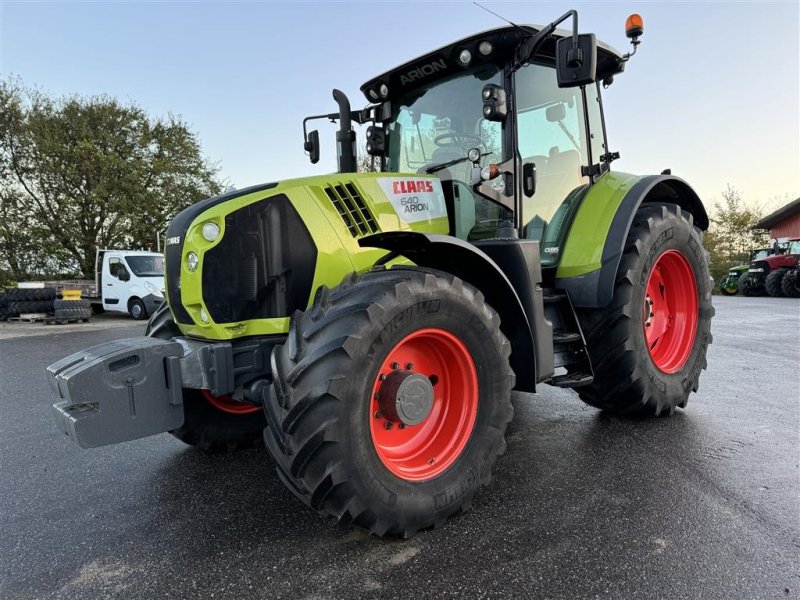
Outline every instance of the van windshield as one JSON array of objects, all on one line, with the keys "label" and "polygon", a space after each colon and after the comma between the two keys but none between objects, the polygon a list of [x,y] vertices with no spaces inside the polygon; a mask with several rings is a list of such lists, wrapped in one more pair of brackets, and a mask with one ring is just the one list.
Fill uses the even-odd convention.
[{"label": "van windshield", "polygon": [[164,270],[164,261],[162,256],[126,256],[125,259],[131,270],[137,277],[158,277],[163,276]]}]

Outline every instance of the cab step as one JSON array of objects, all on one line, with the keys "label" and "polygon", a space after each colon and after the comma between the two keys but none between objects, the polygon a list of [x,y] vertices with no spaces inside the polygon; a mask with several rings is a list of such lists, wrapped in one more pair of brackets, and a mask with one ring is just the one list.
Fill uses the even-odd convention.
[{"label": "cab step", "polygon": [[591,384],[593,381],[593,375],[589,373],[579,371],[565,374],[553,377],[549,382],[553,386],[565,388],[572,388],[579,387]]},{"label": "cab step", "polygon": [[543,296],[546,317],[553,325],[553,333],[554,369],[562,368],[566,370],[566,374],[556,375],[546,382],[558,387],[577,387],[590,384],[593,380],[593,371],[588,354],[586,350],[585,342],[576,313],[566,292],[551,290]]}]

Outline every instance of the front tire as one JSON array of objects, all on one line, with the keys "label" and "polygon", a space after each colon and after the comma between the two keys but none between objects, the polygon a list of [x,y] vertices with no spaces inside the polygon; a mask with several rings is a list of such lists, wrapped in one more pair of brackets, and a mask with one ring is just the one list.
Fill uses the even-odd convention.
[{"label": "front tire", "polygon": [[[179,428],[168,432],[186,444],[208,453],[215,454],[259,447],[263,447],[263,430],[265,426],[265,419],[260,407],[252,406],[225,398],[216,398],[205,390],[183,389],[184,422]],[[162,303],[154,312],[147,325],[145,336],[168,340],[181,334],[166,303]]]},{"label": "front tire", "polygon": [[129,313],[134,320],[143,320],[147,318],[148,314],[146,308],[144,304],[139,298],[134,298],[129,301],[128,307]]},{"label": "front tire", "polygon": [[652,416],[671,415],[677,407],[685,407],[690,393],[698,390],[700,371],[706,368],[706,350],[711,341],[710,322],[714,312],[711,302],[712,286],[700,230],[693,226],[691,214],[672,204],[659,205],[643,205],[636,213],[618,270],[613,299],[608,307],[595,310],[581,310],[579,314],[595,376],[592,384],[577,389],[582,400],[588,404],[615,414],[630,416]]},{"label": "front tire", "polygon": [[766,277],[764,286],[768,295],[772,297],[783,297],[784,295],[782,288],[782,282],[787,273],[787,269],[784,268],[780,268],[769,273]]},{"label": "front tire", "polygon": [[448,516],[467,509],[481,484],[488,484],[496,457],[505,451],[504,433],[513,413],[509,396],[515,380],[509,365],[510,344],[499,330],[499,317],[475,288],[448,274],[419,269],[399,268],[356,276],[334,289],[319,288],[311,310],[293,315],[287,342],[272,351],[273,383],[265,403],[268,424],[264,439],[277,464],[278,474],[290,490],[310,507],[347,525],[356,526],[377,535],[412,536],[416,531],[442,523]]},{"label": "front tire", "polygon": [[750,297],[764,296],[765,291],[762,278],[757,277],[755,274],[747,272],[742,275],[739,280],[738,287],[743,296]]}]

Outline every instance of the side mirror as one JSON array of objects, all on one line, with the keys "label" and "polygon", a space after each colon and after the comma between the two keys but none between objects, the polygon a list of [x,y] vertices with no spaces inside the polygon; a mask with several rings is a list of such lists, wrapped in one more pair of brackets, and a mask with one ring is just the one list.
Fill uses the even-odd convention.
[{"label": "side mirror", "polygon": [[312,164],[316,164],[319,160],[319,135],[318,130],[313,130],[308,134],[307,139],[304,143],[304,150],[309,153],[309,159]]},{"label": "side mirror", "polygon": [[501,122],[504,121],[507,115],[507,109],[506,92],[502,87],[494,84],[488,84],[482,89],[483,111],[483,117],[489,121]]},{"label": "side mirror", "polygon": [[387,147],[386,140],[386,131],[382,128],[373,126],[369,126],[366,131],[366,152],[371,156],[381,156],[385,155]]},{"label": "side mirror", "polygon": [[596,38],[594,34],[581,34],[576,37],[565,37],[556,41],[556,62],[558,86],[562,88],[582,86],[594,82],[596,77],[597,49]]},{"label": "side mirror", "polygon": [[564,103],[560,102],[550,106],[546,110],[546,118],[548,122],[559,122],[563,121],[566,117],[566,111]]}]

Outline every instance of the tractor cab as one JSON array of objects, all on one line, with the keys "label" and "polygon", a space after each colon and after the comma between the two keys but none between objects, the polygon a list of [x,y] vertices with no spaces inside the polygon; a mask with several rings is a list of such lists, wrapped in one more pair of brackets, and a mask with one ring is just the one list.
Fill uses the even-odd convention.
[{"label": "tractor cab", "polygon": [[585,40],[587,60],[596,68],[579,85],[559,80],[557,50],[559,39],[572,44],[568,31],[557,30],[529,56],[521,56],[520,45],[546,28],[537,26],[499,28],[457,41],[368,81],[361,89],[368,99],[384,98],[376,112],[386,117],[382,124],[384,143],[372,148],[381,161],[382,171],[435,173],[442,181],[450,218],[451,235],[470,242],[497,237],[499,229],[510,224],[519,238],[540,241],[544,263],[555,261],[568,207],[607,169],[612,158],[607,151],[603,126],[599,81],[610,81],[622,68],[624,55],[592,39]]},{"label": "tractor cab", "polygon": [[[361,88],[371,107],[351,114],[359,123],[373,122],[367,131],[366,150],[372,156],[377,171],[400,173],[434,174],[442,181],[451,235],[470,243],[510,235],[540,242],[542,266],[556,265],[570,219],[589,187],[608,171],[612,160],[619,156],[608,151],[602,114],[601,83],[609,85],[629,57],[587,35],[556,29],[555,24],[572,16],[572,11],[550,26],[508,26],[469,36],[422,56],[367,81]],[[628,29],[635,47],[642,29]],[[571,57],[574,49],[580,58]]]}]

